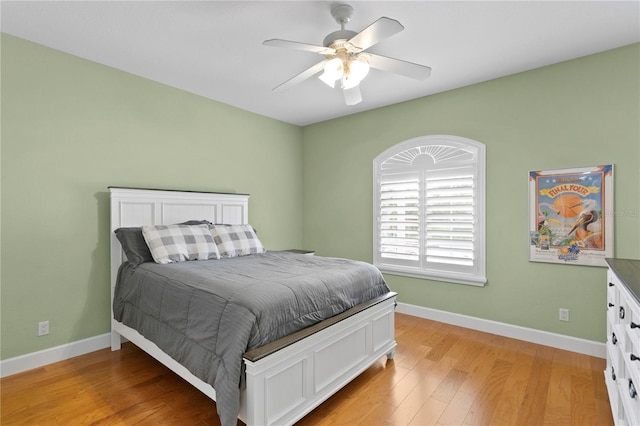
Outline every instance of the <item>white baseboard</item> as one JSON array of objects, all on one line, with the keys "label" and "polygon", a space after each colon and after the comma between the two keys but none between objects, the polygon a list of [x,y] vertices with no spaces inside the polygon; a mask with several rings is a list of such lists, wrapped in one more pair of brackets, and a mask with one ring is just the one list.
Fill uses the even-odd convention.
[{"label": "white baseboard", "polygon": [[92,337],[36,352],[15,357],[0,361],[0,377],[4,377],[8,376],[78,356],[109,347],[111,344],[111,333],[104,334]]},{"label": "white baseboard", "polygon": [[405,314],[489,333],[520,340],[601,358],[606,358],[606,344],[602,343],[544,331],[508,324],[449,312],[398,302],[396,312]]},{"label": "white baseboard", "polygon": [[[399,302],[395,311],[405,314],[507,337],[606,359],[606,345],[602,343],[558,334],[459,314]],[[4,377],[78,356],[109,347],[111,343],[111,334],[107,333],[36,352],[0,361],[0,377]]]}]

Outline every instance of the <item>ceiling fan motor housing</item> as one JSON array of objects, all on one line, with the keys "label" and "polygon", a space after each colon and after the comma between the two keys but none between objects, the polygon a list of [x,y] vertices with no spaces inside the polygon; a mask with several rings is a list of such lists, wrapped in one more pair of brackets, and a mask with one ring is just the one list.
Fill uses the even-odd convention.
[{"label": "ceiling fan motor housing", "polygon": [[358,34],[354,31],[342,29],[331,33],[324,38],[323,43],[324,47],[331,47],[335,49],[336,47],[332,46],[333,43],[340,40],[346,42]]}]

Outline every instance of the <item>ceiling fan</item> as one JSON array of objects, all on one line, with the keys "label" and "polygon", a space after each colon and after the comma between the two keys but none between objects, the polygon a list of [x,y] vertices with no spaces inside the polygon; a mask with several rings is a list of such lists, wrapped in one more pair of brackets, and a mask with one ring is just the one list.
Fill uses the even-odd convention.
[{"label": "ceiling fan", "polygon": [[347,4],[338,4],[331,9],[331,14],[340,25],[341,29],[326,36],[323,42],[323,46],[278,39],[264,40],[264,45],[314,52],[324,56],[324,59],[297,75],[274,88],[273,91],[286,89],[303,81],[324,70],[318,78],[334,89],[336,81],[340,81],[340,86],[343,91],[345,101],[347,105],[355,105],[362,101],[362,97],[359,85],[369,71],[370,67],[421,80],[430,76],[431,71],[430,67],[370,53],[365,51],[372,46],[404,29],[398,21],[385,17],[381,17],[359,33],[345,29],[345,25],[349,22],[353,13],[353,8]]}]

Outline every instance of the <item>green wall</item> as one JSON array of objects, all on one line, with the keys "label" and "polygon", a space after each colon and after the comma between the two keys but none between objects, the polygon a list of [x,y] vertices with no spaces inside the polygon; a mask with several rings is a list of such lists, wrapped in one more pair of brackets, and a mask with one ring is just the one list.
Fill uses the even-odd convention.
[{"label": "green wall", "polygon": [[[300,246],[302,240],[301,217],[301,128],[247,112],[7,35],[2,35],[1,86],[2,90],[1,205],[2,210],[1,329],[3,359],[106,333],[110,330],[108,185],[246,193],[250,194],[250,221],[268,248],[279,249]],[[50,335],[37,338],[37,321],[50,320]]]},{"label": "green wall", "polygon": [[[604,342],[605,269],[535,263],[527,261],[527,174],[528,170],[615,163],[616,211],[616,255],[640,259],[640,53],[639,44],[453,91],[301,128],[256,115],[4,34],[1,40],[1,274],[1,359],[5,359],[109,332],[108,185],[250,193],[250,219],[268,249],[311,248],[324,255],[372,260],[372,160],[378,153],[399,142],[422,134],[452,134],[472,138],[487,144],[488,284],[482,288],[386,275],[388,281],[403,302]],[[51,334],[37,338],[37,321],[50,320]],[[558,307],[571,309],[570,323],[557,322]]]},{"label": "green wall", "polygon": [[[471,138],[486,144],[487,154],[487,285],[481,288],[391,275],[386,275],[389,284],[398,294],[401,302],[603,342],[605,337],[606,268],[528,262],[528,171],[613,163],[615,167],[615,248],[617,257],[640,259],[640,43],[630,46],[363,113],[308,126],[303,129],[303,245],[321,255],[339,256],[372,261],[372,161],[379,153],[400,142],[420,135],[449,134]],[[558,308],[570,308],[571,322],[558,322]],[[366,98],[366,80],[362,90]]]}]

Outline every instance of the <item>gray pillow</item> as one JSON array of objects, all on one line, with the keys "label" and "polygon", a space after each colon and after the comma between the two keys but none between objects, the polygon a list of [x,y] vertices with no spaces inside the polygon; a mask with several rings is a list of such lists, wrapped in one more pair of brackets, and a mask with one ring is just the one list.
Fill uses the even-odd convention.
[{"label": "gray pillow", "polygon": [[[115,234],[120,243],[128,261],[135,267],[141,264],[149,261],[153,262],[154,260],[145,240],[143,236],[141,227],[125,227],[114,230]],[[182,225],[199,225],[203,224],[210,225],[211,222],[204,220],[190,220],[179,224]]]}]

